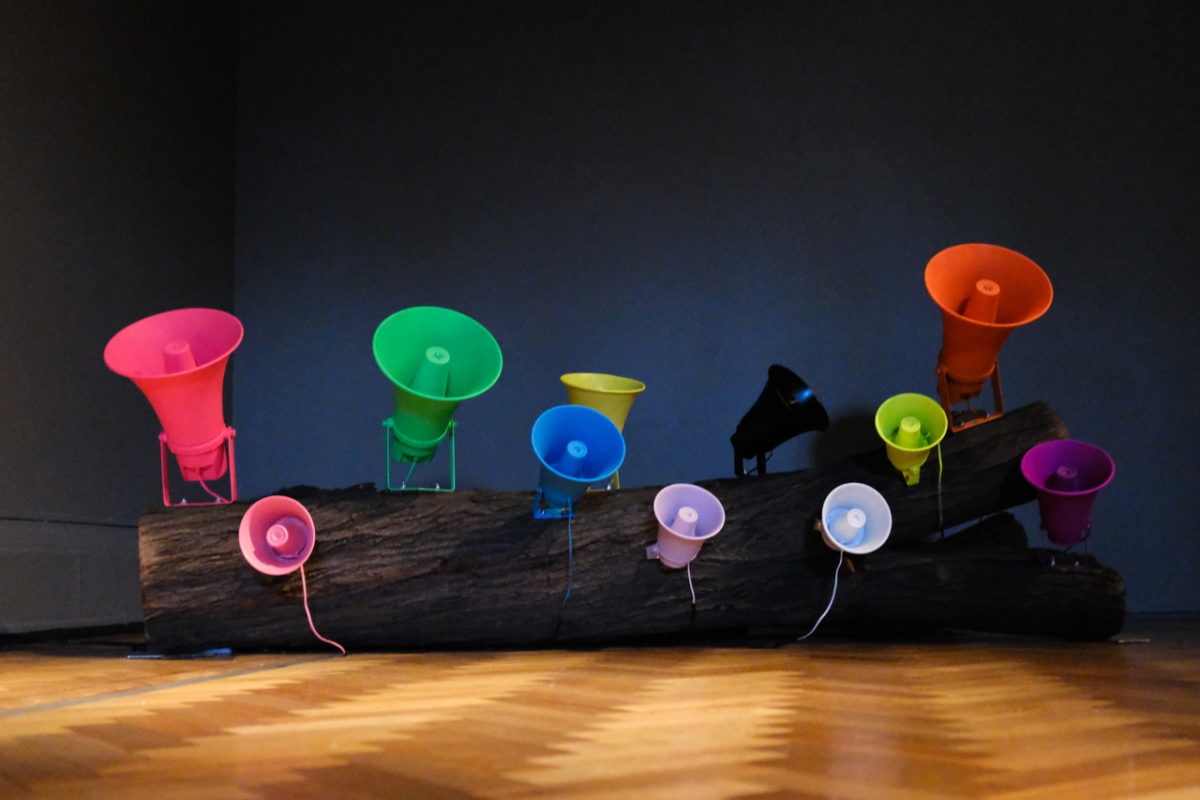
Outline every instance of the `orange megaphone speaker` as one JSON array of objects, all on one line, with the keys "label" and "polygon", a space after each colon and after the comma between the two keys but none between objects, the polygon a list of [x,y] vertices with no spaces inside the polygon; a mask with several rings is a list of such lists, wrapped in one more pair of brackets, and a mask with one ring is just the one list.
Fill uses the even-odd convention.
[{"label": "orange megaphone speaker", "polygon": [[[1017,252],[998,246],[983,244],[962,244],[942,250],[930,260],[924,273],[928,292],[941,310],[943,319],[943,339],[936,370],[941,403],[951,422],[951,430],[956,431],[1002,416],[1004,410],[997,361],[999,352],[1012,330],[1039,318],[1051,304],[1053,292],[1049,278],[1035,262]],[[991,414],[970,407],[970,401],[977,396],[990,378],[992,384],[994,409]],[[965,411],[953,412],[952,406],[967,403]]]},{"label": "orange megaphone speaker", "polygon": [[[129,325],[110,339],[103,354],[108,368],[132,380],[149,400],[164,430],[159,436],[164,505],[170,506],[167,451],[174,453],[184,480],[198,481],[217,503],[236,501],[236,478],[233,442],[235,431],[224,422],[222,396],[224,374],[229,357],[242,341],[243,327],[234,315],[216,309],[190,308],[160,313]],[[204,482],[222,477],[229,471],[230,501],[218,497]]]},{"label": "orange megaphone speaker", "polygon": [[239,527],[239,545],[245,559],[257,571],[271,575],[285,575],[299,569],[311,555],[315,544],[315,527],[311,516],[303,504],[289,497],[274,495],[257,500],[244,514]]},{"label": "orange megaphone speaker", "polygon": [[[623,433],[623,426],[632,405],[638,394],[646,388],[644,383],[638,380],[600,373],[578,372],[563,374],[560,379],[567,389],[569,404],[588,406],[604,414],[615,424],[618,430]],[[612,488],[619,489],[619,472],[614,472],[611,483]]]},{"label": "orange megaphone speaker", "polygon": [[943,408],[933,399],[917,393],[905,393],[893,396],[884,401],[878,409],[875,418],[876,432],[884,440],[888,458],[891,464],[902,473],[907,485],[916,485],[920,478],[920,467],[926,462],[930,450],[939,444],[947,432],[948,418]]},{"label": "orange megaphone speaker", "polygon": [[482,394],[496,382],[502,369],[502,357],[499,345],[487,329],[469,316],[450,309],[435,307],[411,307],[392,314],[378,326],[373,339],[373,350],[378,366],[394,385],[394,414],[383,422],[387,432],[387,481],[389,490],[423,488],[407,486],[407,477],[401,487],[391,486],[390,470],[392,460],[410,464],[409,475],[416,464],[431,461],[441,441],[450,434],[450,489],[432,488],[436,491],[452,491],[455,487],[454,440],[455,426],[452,417],[461,402]]},{"label": "orange megaphone speaker", "polygon": [[731,439],[735,457],[735,476],[746,476],[743,463],[745,459],[753,457],[757,459],[756,472],[760,475],[765,474],[766,454],[785,441],[799,434],[813,430],[825,430],[829,424],[828,414],[814,393],[800,377],[786,367],[777,364],[769,366],[767,383],[755,403],[739,422]]}]

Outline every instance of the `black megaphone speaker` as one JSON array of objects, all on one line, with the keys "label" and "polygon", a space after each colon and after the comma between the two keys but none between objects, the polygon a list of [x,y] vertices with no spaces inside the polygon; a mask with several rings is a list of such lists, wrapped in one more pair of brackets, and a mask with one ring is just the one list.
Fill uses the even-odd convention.
[{"label": "black megaphone speaker", "polygon": [[769,366],[767,382],[758,399],[739,422],[731,440],[734,451],[736,476],[746,476],[743,460],[754,457],[757,461],[756,472],[760,475],[765,474],[766,454],[782,443],[800,434],[814,430],[826,430],[829,424],[828,414],[814,393],[800,377],[784,366],[776,364]]}]

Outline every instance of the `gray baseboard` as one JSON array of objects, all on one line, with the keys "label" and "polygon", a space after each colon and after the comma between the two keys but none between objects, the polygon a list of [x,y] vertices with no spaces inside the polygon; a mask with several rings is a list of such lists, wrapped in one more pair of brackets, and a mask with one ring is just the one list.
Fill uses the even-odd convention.
[{"label": "gray baseboard", "polygon": [[137,531],[135,526],[102,525],[77,522],[0,519],[0,634],[127,624],[141,620],[141,610]]}]

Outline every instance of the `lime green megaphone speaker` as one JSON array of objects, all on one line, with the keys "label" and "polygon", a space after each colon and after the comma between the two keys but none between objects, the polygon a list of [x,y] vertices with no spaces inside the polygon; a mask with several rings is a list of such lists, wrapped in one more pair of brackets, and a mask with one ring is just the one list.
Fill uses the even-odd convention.
[{"label": "lime green megaphone speaker", "polygon": [[[644,383],[634,379],[599,373],[578,372],[563,374],[560,379],[567,389],[569,404],[586,406],[598,411],[608,417],[621,433],[629,411],[638,394],[646,388]],[[611,482],[612,488],[619,489],[619,473],[614,472]]]},{"label": "lime green megaphone speaker", "polygon": [[914,393],[905,393],[893,396],[884,401],[878,409],[875,418],[876,431],[885,442],[888,458],[891,464],[902,473],[907,485],[916,485],[920,478],[920,468],[928,458],[929,451],[940,443],[948,430],[948,417],[941,405],[930,397]]},{"label": "lime green megaphone speaker", "polygon": [[[446,308],[424,306],[404,309],[391,315],[378,326],[373,339],[374,356],[381,370],[394,385],[394,413],[383,422],[387,432],[388,489],[408,489],[407,480],[416,464],[432,461],[440,442],[449,434],[451,439],[451,479],[449,491],[454,490],[454,413],[460,403],[483,393],[495,383],[502,369],[502,356],[498,343],[488,330],[469,316]],[[410,465],[409,473],[401,487],[392,487],[390,471],[392,459]]]}]

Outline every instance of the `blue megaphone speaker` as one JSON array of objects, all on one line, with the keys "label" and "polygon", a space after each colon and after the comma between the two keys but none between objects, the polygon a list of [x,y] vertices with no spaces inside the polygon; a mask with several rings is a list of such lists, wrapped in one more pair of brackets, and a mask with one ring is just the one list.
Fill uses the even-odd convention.
[{"label": "blue megaphone speaker", "polygon": [[580,405],[561,405],[546,410],[536,419],[531,432],[532,447],[541,464],[540,477],[534,505],[534,516],[540,518],[573,516],[573,506],[587,490],[590,484],[607,480],[621,465],[625,456],[625,442],[619,429],[606,415],[589,407]]},{"label": "blue megaphone speaker", "polygon": [[412,307],[393,313],[378,326],[373,339],[373,350],[378,366],[394,385],[394,414],[383,422],[387,432],[388,489],[410,487],[391,487],[390,471],[392,460],[412,465],[431,461],[440,442],[449,434],[451,438],[451,492],[454,488],[454,424],[452,417],[459,404],[488,390],[498,379],[502,366],[502,356],[498,343],[488,330],[469,316],[453,310],[436,307]]}]

